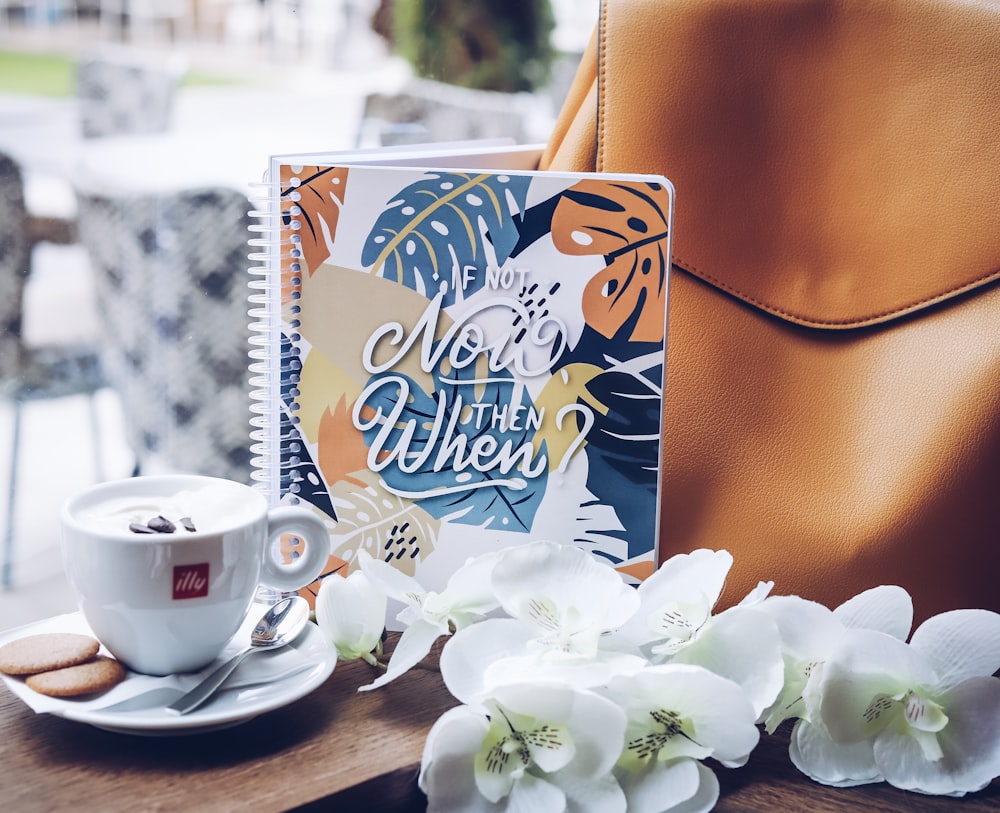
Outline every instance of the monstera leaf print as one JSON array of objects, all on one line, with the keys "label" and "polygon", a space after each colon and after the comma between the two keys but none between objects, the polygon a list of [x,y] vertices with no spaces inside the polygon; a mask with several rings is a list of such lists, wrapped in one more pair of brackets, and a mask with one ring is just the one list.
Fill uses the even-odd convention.
[{"label": "monstera leaf print", "polygon": [[612,506],[624,525],[620,533],[608,533],[629,542],[629,557],[641,552],[631,548],[645,545],[647,540],[655,538],[655,509],[657,494],[662,364],[662,354],[652,353],[622,363],[591,378],[587,385],[589,395],[604,406],[605,410],[595,411],[595,423],[588,435],[588,488],[602,503]]},{"label": "monstera leaf print", "polygon": [[288,167],[283,167],[281,199],[282,227],[290,232],[288,240],[298,240],[298,246],[292,246],[302,254],[301,258],[310,275],[330,256],[329,243],[335,236],[347,185],[348,171],[346,167],[306,167],[293,177]]},{"label": "monstera leaf print", "polygon": [[667,188],[656,183],[595,180],[579,181],[560,196],[552,216],[551,225],[553,242],[560,252],[571,255],[604,255],[608,266],[590,281],[585,290],[582,306],[586,323],[610,339],[625,327],[629,332],[628,340],[640,342],[662,342],[664,338],[664,308],[670,259],[668,235],[670,197]]},{"label": "monstera leaf print", "polygon": [[380,484],[377,475],[367,471],[358,471],[351,479],[338,482],[331,487],[331,496],[336,504],[339,520],[335,530],[335,555],[355,564],[359,550],[365,550],[374,557],[389,562],[402,571],[414,576],[416,564],[426,558],[434,549],[440,523],[420,507],[389,492]]},{"label": "monstera leaf print", "polygon": [[[361,259],[363,265],[430,298],[444,289],[443,307],[453,305],[461,293],[467,296],[484,287],[488,265],[500,266],[508,259],[518,242],[520,217],[524,209],[530,177],[452,172],[430,172],[419,181],[403,189],[397,197],[388,203],[376,221],[365,243]],[[468,280],[456,285],[458,279]]]},{"label": "monstera leaf print", "polygon": [[378,444],[379,473],[388,490],[412,500],[436,518],[498,530],[529,531],[545,490],[548,469],[545,444],[533,447],[534,430],[529,421],[510,421],[514,405],[520,407],[518,414],[529,414],[534,406],[523,402],[521,388],[508,378],[477,379],[474,366],[445,370],[447,357],[434,372],[435,392],[429,395],[407,376],[397,374],[374,378],[364,393],[365,438],[368,445]]},{"label": "monstera leaf print", "polygon": [[347,404],[346,397],[341,397],[337,404],[328,406],[321,417],[317,442],[317,461],[327,483],[335,483],[342,480],[355,480],[353,473],[366,467],[367,451],[361,433],[355,429],[351,416],[351,405]]}]

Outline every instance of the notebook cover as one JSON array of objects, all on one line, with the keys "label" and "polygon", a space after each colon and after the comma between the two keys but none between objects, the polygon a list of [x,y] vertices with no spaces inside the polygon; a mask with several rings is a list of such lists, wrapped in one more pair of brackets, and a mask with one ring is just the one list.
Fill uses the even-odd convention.
[{"label": "notebook cover", "polygon": [[450,574],[470,556],[537,539],[576,543],[638,581],[654,569],[658,519],[662,408],[673,189],[662,177],[357,165],[348,161],[297,165],[285,158],[273,160],[270,187],[274,238],[259,282],[258,363],[258,473],[274,502],[308,504],[327,519],[334,547],[330,570],[349,570],[361,548],[414,576],[429,590],[442,590]]}]

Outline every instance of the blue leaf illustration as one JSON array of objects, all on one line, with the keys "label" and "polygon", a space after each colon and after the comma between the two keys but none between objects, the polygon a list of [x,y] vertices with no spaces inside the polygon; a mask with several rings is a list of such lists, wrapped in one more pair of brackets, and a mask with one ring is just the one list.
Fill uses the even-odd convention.
[{"label": "blue leaf illustration", "polygon": [[[521,400],[523,389],[508,378],[476,379],[473,365],[442,372],[440,366],[434,373],[435,392],[428,394],[409,377],[398,373],[372,377],[363,395],[367,415],[373,415],[364,430],[365,442],[380,448],[379,473],[387,489],[414,501],[435,518],[487,528],[524,532],[530,530],[547,483],[547,451],[544,443],[536,450],[531,443],[536,427],[524,416],[532,414],[534,406]],[[513,409],[519,406],[518,420],[512,421]]]},{"label": "blue leaf illustration", "polygon": [[[531,177],[526,175],[475,174],[456,172],[431,172],[401,191],[398,197],[388,203],[369,234],[362,252],[361,264],[430,298],[445,289],[443,304],[446,308],[458,299],[460,290],[466,296],[482,288],[491,258],[499,267],[507,260],[518,243],[520,225]],[[485,243],[487,237],[493,249],[493,259],[487,253]],[[455,282],[464,276],[469,281],[465,284]]]},{"label": "blue leaf illustration", "polygon": [[624,526],[623,530],[606,529],[608,535],[623,539],[629,543],[629,555],[633,556],[648,550],[649,541],[656,538],[656,515],[660,428],[661,379],[662,366],[658,363],[645,369],[610,370],[596,376],[587,385],[588,392],[608,408],[605,414],[595,414],[595,423],[588,436],[588,488],[603,503],[613,507]]}]

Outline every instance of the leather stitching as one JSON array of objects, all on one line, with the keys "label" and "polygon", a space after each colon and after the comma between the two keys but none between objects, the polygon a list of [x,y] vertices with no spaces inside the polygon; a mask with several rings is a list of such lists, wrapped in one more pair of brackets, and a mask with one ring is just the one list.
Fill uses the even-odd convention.
[{"label": "leather stitching", "polygon": [[972,281],[890,310],[875,313],[858,319],[842,320],[827,320],[808,317],[774,306],[748,294],[701,270],[677,256],[672,256],[672,265],[748,304],[770,314],[799,325],[816,327],[845,328],[867,327],[892,320],[973,290],[986,284],[1000,279],[1000,269],[990,272]]}]

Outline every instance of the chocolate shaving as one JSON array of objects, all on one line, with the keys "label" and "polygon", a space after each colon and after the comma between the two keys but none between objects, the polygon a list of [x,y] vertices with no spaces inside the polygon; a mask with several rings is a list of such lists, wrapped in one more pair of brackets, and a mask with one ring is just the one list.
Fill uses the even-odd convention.
[{"label": "chocolate shaving", "polygon": [[[146,524],[136,523],[130,523],[129,528],[132,532],[142,534],[167,533],[173,533],[177,530],[177,526],[171,521],[161,515],[159,515],[149,520]],[[183,528],[189,532],[196,532],[196,528],[193,523],[190,517],[183,517],[179,521]]]},{"label": "chocolate shaving", "polygon": [[154,532],[161,533],[173,533],[177,529],[173,522],[160,515],[149,520],[147,524]]}]

